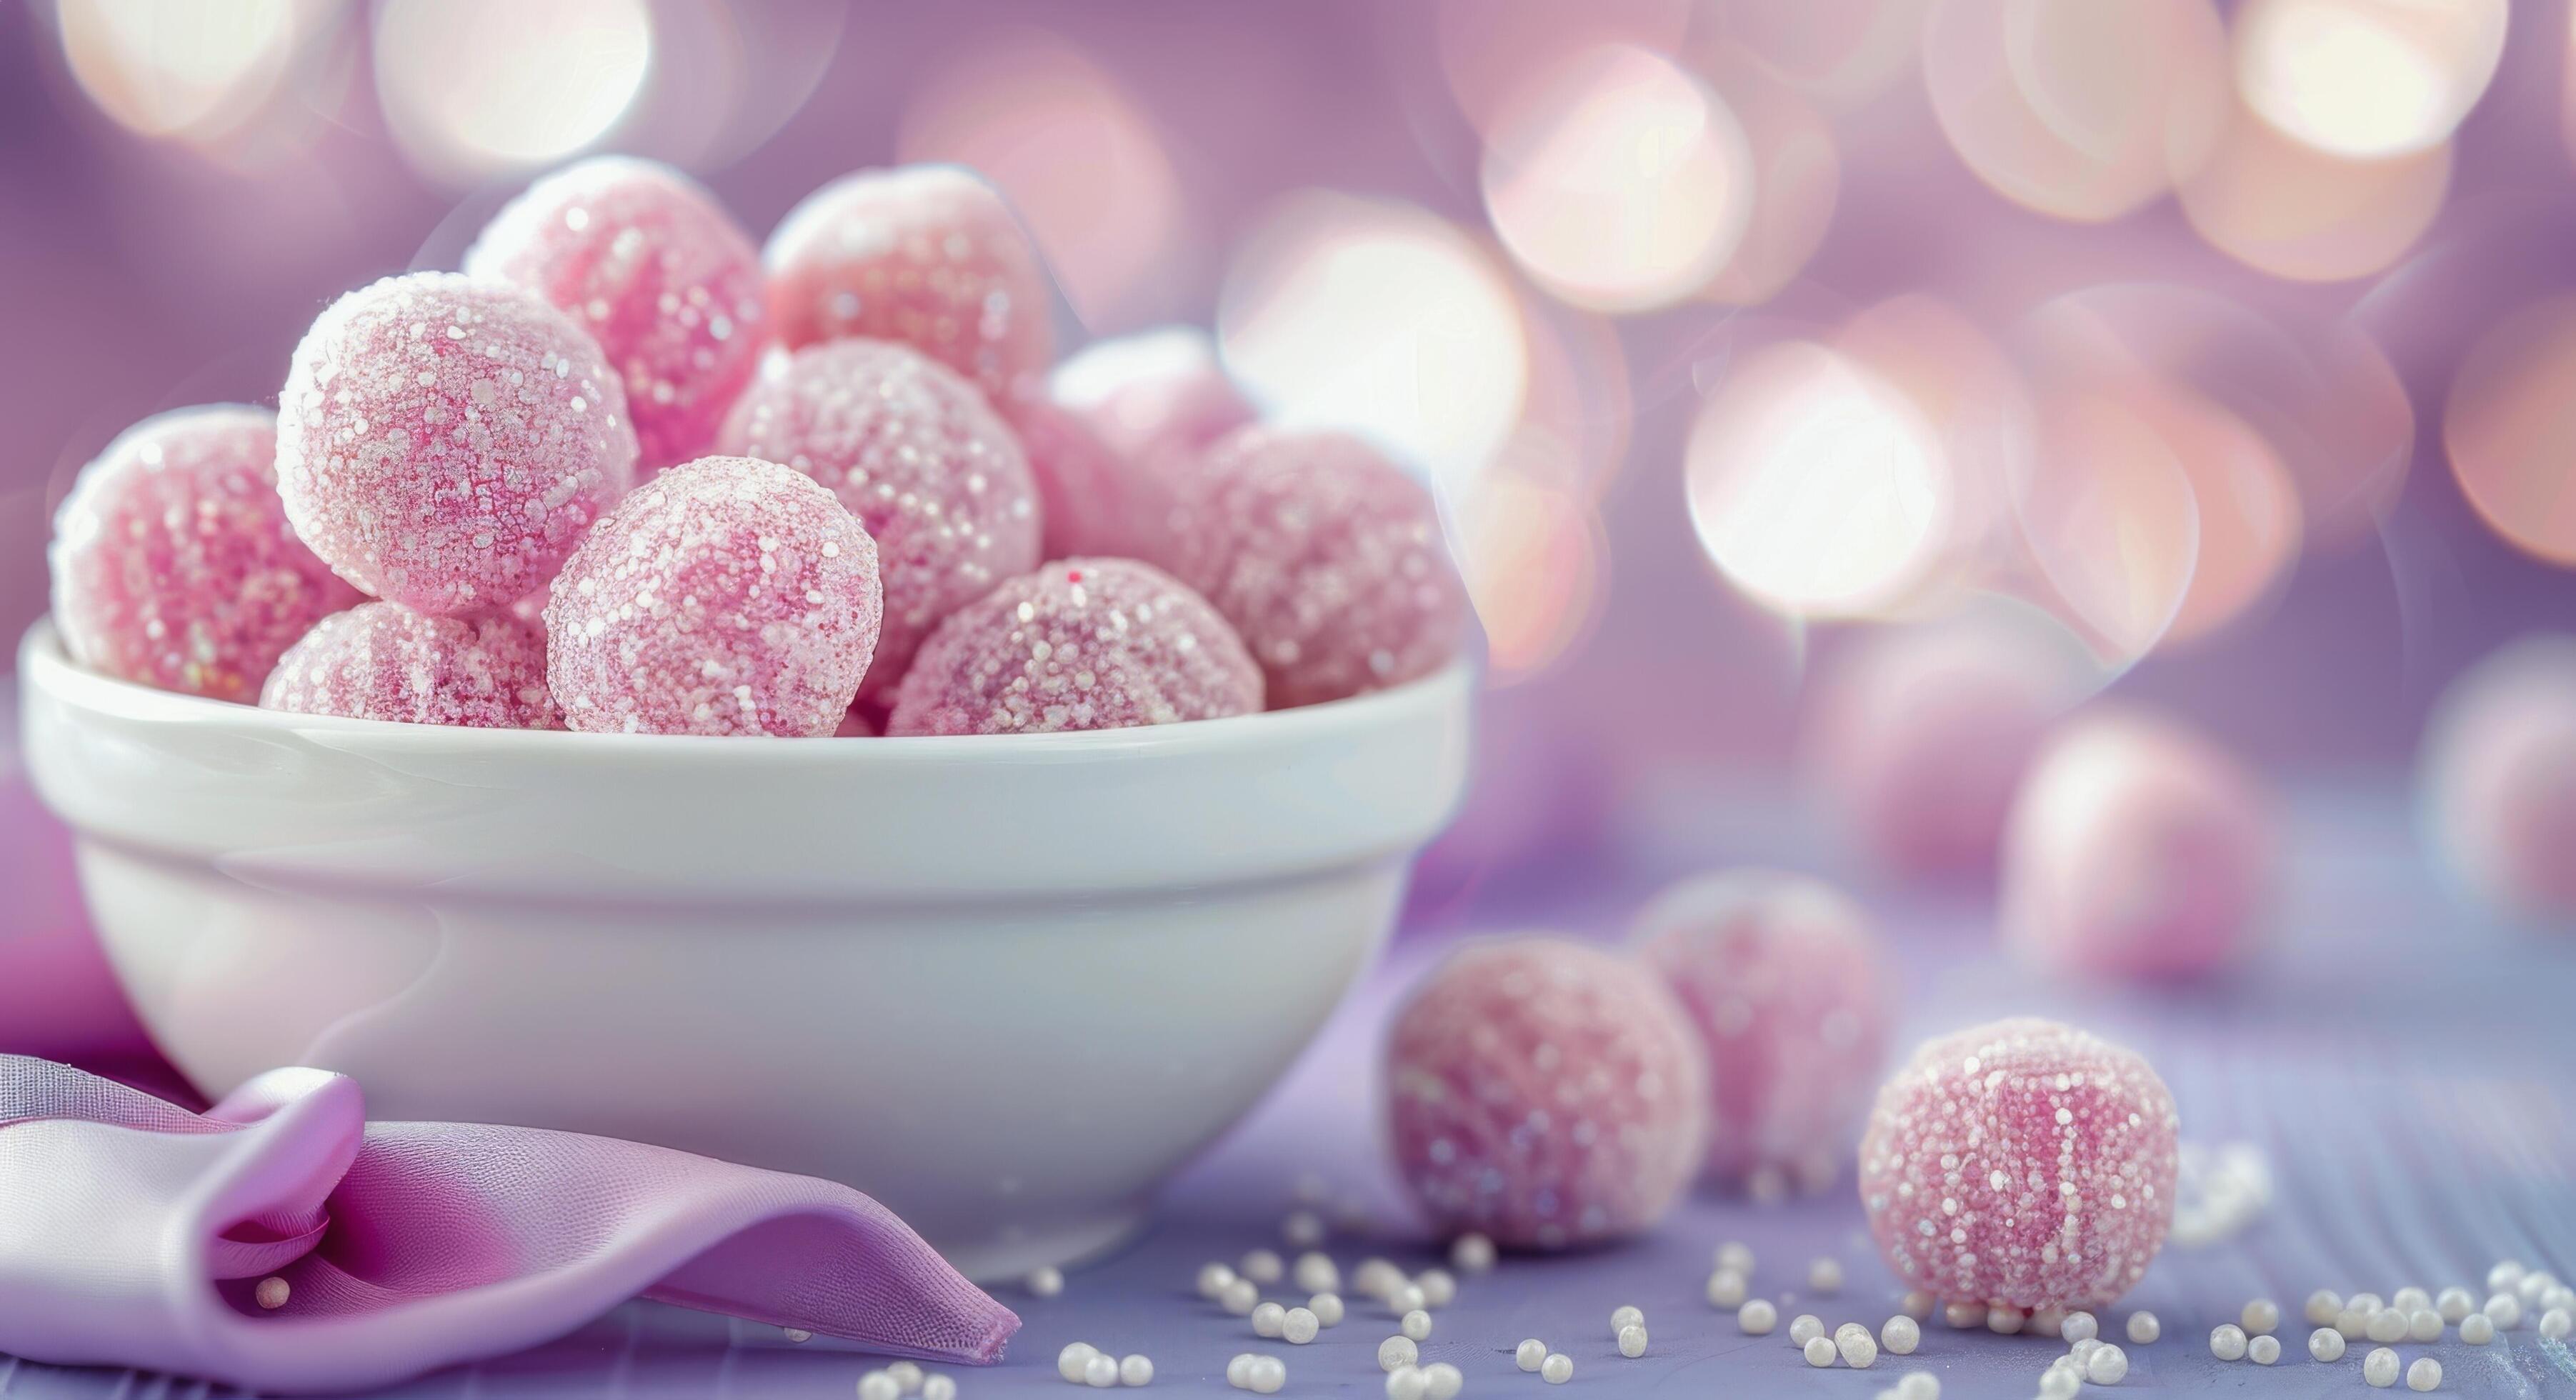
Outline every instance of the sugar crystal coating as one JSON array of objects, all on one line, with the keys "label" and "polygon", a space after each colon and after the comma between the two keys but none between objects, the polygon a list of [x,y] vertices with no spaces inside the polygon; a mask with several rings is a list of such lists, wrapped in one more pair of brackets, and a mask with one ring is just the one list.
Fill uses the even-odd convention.
[{"label": "sugar crystal coating", "polygon": [[1171,559],[1170,514],[1180,484],[1196,473],[1214,443],[1255,420],[1254,409],[1226,375],[1203,331],[1173,328],[1097,342],[1057,368],[1049,395],[1011,411],[1045,491],[1050,556],[1094,552],[1163,562]]},{"label": "sugar crystal coating", "polygon": [[1168,532],[1173,493],[1166,484],[1143,473],[1132,459],[1110,448],[1084,416],[1040,396],[1023,395],[1010,406],[1010,420],[1023,446],[1042,505],[1045,554],[1050,558],[1097,556],[1153,560],[1171,558]]},{"label": "sugar crystal coating", "polygon": [[674,467],[647,483],[590,533],[556,581],[547,614],[550,680],[571,729],[593,732],[808,737],[832,735],[843,722],[875,649],[882,611],[876,546],[831,493],[790,468],[746,458],[712,457]]},{"label": "sugar crystal coating", "polygon": [[1017,440],[970,384],[906,346],[871,340],[841,340],[769,359],[721,435],[726,452],[792,466],[832,491],[876,542],[884,584],[884,629],[864,695],[890,694],[923,637],[948,614],[1040,563],[1040,514],[1029,466]]},{"label": "sugar crystal coating", "polygon": [[711,445],[727,411],[754,371],[767,328],[759,253],[749,237],[701,186],[667,165],[625,157],[600,157],[573,164],[536,182],[487,224],[464,260],[467,274],[505,281],[530,291],[571,316],[598,342],[622,384],[644,468],[654,471],[701,454]]},{"label": "sugar crystal coating", "polygon": [[1202,593],[1234,624],[1266,674],[1273,708],[1319,703],[1401,684],[1437,672],[1458,653],[1469,613],[1464,588],[1444,549],[1436,508],[1427,490],[1373,448],[1348,435],[1249,428],[1222,440],[1182,488],[1173,514],[1177,575]]},{"label": "sugar crystal coating", "polygon": [[1814,1190],[1831,1182],[1846,1161],[1883,1068],[1898,1001],[1887,951],[1864,911],[1843,893],[1811,876],[1742,869],[1686,880],[1659,895],[1636,920],[1636,951],[1672,987],[1709,1051],[1712,1110],[1707,1172],[1720,1181],[1742,1185],[1767,1168]]},{"label": "sugar crystal coating", "polygon": [[1874,1235],[1889,1266],[1905,1282],[1947,1299],[1996,1307],[2100,1310],[2124,1295],[2143,1275],[2170,1227],[2175,1198],[2178,1117],[2168,1088],[2140,1056],[2071,1027],[2039,1019],[2011,1019],[1929,1040],[1880,1091],[1860,1148],[1860,1194]]},{"label": "sugar crystal coating", "polygon": [[632,487],[637,451],[622,389],[596,343],[564,314],[519,288],[445,273],[413,273],[386,279],[343,296],[320,316],[294,352],[278,415],[278,479],[288,518],[313,551],[360,589],[427,614],[460,615],[497,611],[551,578],[584,530]]},{"label": "sugar crystal coating", "polygon": [[1391,1142],[1400,1176],[1415,1201],[1443,1234],[1472,1229],[1507,1245],[1554,1249],[1632,1234],[1654,1225],[1680,1196],[1699,1167],[1708,1122],[1704,1055],[1678,1004],[1649,970],[1615,954],[1561,939],[1527,938],[1469,946],[1452,955],[1417,987],[1394,1020],[1386,1051],[1386,1100]]},{"label": "sugar crystal coating", "polygon": [[332,572],[291,530],[275,485],[275,417],[262,408],[216,404],[157,415],[129,428],[83,469],[57,514],[49,554],[53,616],[67,652],[83,666],[142,684],[229,701],[252,701],[279,656],[325,615],[356,605],[363,596]]},{"label": "sugar crystal coating", "polygon": [[281,658],[259,698],[264,709],[408,723],[484,728],[557,729],[563,727],[548,687],[545,638],[537,628],[508,615],[463,619],[423,615],[392,603],[369,602],[321,620]]},{"label": "sugar crystal coating", "polygon": [[1046,370],[1054,355],[1049,283],[1032,241],[1001,195],[976,174],[959,167],[929,164],[861,171],[827,184],[798,204],[778,225],[763,252],[775,334],[791,349],[846,336],[905,343],[970,380],[996,405]]},{"label": "sugar crystal coating", "polygon": [[2447,867],[2476,897],[2501,912],[2540,924],[2576,928],[2576,788],[2576,636],[2536,635],[2514,641],[2473,666],[2445,691],[2427,724],[2419,777],[2423,823]]},{"label": "sugar crystal coating", "polygon": [[1129,560],[1076,558],[1047,564],[949,615],[921,648],[898,689],[889,734],[995,734],[1119,728],[1253,713],[1261,710],[1262,677],[1231,628],[1203,599],[1156,568]]}]

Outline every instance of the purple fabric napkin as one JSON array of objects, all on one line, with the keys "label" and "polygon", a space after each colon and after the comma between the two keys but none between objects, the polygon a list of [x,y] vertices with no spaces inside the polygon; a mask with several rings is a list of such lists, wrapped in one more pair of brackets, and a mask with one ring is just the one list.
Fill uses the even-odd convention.
[{"label": "purple fabric napkin", "polygon": [[[362,1388],[392,1383],[448,1363],[514,1351],[563,1335],[633,1295],[854,1340],[886,1353],[977,1363],[995,1361],[1020,1319],[962,1278],[890,1210],[847,1187],[610,1139],[541,1130],[457,1124],[365,1122],[359,1086],[322,1070],[282,1069],[257,1077],[203,1115],[55,1062],[0,1055],[0,1351],[54,1364],[104,1363],[191,1375],[270,1393]],[[283,1307],[262,1309],[253,1292],[272,1275],[291,1286]]]}]

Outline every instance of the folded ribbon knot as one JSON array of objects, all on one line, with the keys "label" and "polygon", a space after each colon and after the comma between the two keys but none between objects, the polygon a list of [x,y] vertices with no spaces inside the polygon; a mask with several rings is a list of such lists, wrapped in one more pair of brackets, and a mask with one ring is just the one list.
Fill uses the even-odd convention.
[{"label": "folded ribbon knot", "polygon": [[[286,1068],[257,1077],[202,1115],[57,1063],[0,1055],[0,1351],[48,1363],[111,1364],[187,1374],[272,1393],[374,1387],[457,1361],[515,1351],[564,1335],[633,1295],[858,1341],[886,1353],[983,1364],[996,1359],[1020,1320],[957,1273],[891,1211],[850,1188],[611,1139],[543,1130],[458,1124],[366,1122],[358,1085],[325,1071]],[[283,1307],[260,1308],[255,1283],[272,1275],[291,1286]]]}]

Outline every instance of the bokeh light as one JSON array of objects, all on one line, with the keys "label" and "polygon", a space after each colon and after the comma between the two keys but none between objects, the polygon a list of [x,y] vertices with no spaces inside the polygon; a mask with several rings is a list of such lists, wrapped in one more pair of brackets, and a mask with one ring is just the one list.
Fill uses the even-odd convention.
[{"label": "bokeh light", "polygon": [[1512,99],[1489,140],[1481,170],[1482,193],[1495,229],[1512,258],[1541,286],[1570,303],[1607,312],[1641,311],[1678,302],[1708,284],[1741,244],[1751,220],[1755,188],[1754,154],[1733,111],[1706,85],[1658,54],[1630,46],[1601,46],[1569,59]]},{"label": "bokeh light", "polygon": [[2428,150],[2444,142],[2485,92],[2502,57],[2510,15],[2507,0],[2251,0],[2235,16],[2236,85],[2246,104],[2279,132],[2316,150],[2355,159],[2380,159]]},{"label": "bokeh light", "polygon": [[1152,122],[1118,81],[1076,47],[1049,33],[1021,31],[994,35],[930,78],[907,107],[896,145],[902,160],[954,162],[976,168],[1005,192],[1028,223],[1076,314],[1095,328],[1118,320],[1137,301],[1167,300],[1178,288],[1173,272],[1183,250],[1185,205],[1177,176]]},{"label": "bokeh light", "polygon": [[2024,0],[1937,0],[1922,36],[1925,80],[1942,130],[1963,160],[1986,182],[2015,203],[2060,218],[2089,222],[2119,218],[2163,193],[2177,174],[2193,171],[2214,130],[2226,95],[2226,31],[2207,0],[2088,0],[2074,4],[2034,4]]},{"label": "bokeh light", "polygon": [[391,131],[407,155],[429,175],[459,181],[544,165],[581,151],[606,137],[637,98],[651,69],[655,26],[643,0],[554,0],[535,6],[515,0],[388,0],[377,9],[374,52],[378,93]]},{"label": "bokeh light", "polygon": [[2237,260],[2278,277],[2303,281],[2337,281],[2374,274],[2397,262],[2420,237],[2443,205],[2452,170],[2452,152],[2447,142],[2417,153],[2366,161],[2328,154],[2284,135],[2240,104],[2232,104],[2210,149],[2178,183],[2177,193],[2188,221],[2207,242]]},{"label": "bokeh light", "polygon": [[291,63],[300,33],[318,21],[317,6],[304,0],[58,0],[56,18],[67,66],[83,92],[110,118],[140,135],[207,141],[218,140],[257,114],[273,95]]},{"label": "bokeh light", "polygon": [[1695,0],[1586,0],[1578,5],[1559,0],[1440,0],[1433,6],[1434,40],[1441,73],[1458,108],[1480,132],[1490,132],[1516,96],[1570,55],[1607,45],[1625,45],[1655,52],[1670,52],[1680,45],[1692,24]]},{"label": "bokeh light", "polygon": [[1499,465],[1529,479],[1562,490],[1588,507],[1598,503],[1622,466],[1631,441],[1635,412],[1628,361],[1614,326],[1606,319],[1528,294],[1520,300],[1528,353],[1527,383],[1520,423],[1495,459]]},{"label": "bokeh light", "polygon": [[2562,566],[2576,566],[2576,458],[2576,297],[2558,296],[2525,309],[2486,332],[2460,364],[2445,407],[2443,435],[2452,470],[2471,505],[2499,535],[2530,554]]},{"label": "bokeh light", "polygon": [[1528,347],[1514,290],[1485,248],[1459,229],[1414,205],[1308,190],[1284,200],[1238,248],[1224,282],[1217,314],[1218,340],[1227,369],[1282,425],[1339,428],[1365,435],[1421,466],[1450,497],[1489,463],[1520,417],[1528,380]]},{"label": "bokeh light", "polygon": [[2199,549],[2198,507],[2188,472],[2159,429],[2116,394],[2076,387],[2043,391],[2038,401],[2035,451],[2014,464],[2013,501],[2025,545],[2049,592],[2038,600],[2076,628],[2102,665],[2113,668],[2135,663],[2164,639],[2191,588]]},{"label": "bokeh light", "polygon": [[1708,31],[1755,53],[1766,67],[1800,89],[1843,110],[1877,96],[1903,74],[1913,55],[1927,5],[1925,0],[1702,0],[1698,22]]},{"label": "bokeh light", "polygon": [[1945,536],[1949,473],[1935,430],[1906,395],[1865,365],[1819,343],[1792,340],[1757,351],[1736,365],[1699,410],[1687,448],[1688,499],[1693,523],[1710,559],[1738,587],[1777,611],[1802,616],[1864,616],[1897,601],[1933,561]]},{"label": "bokeh light", "polygon": [[2149,379],[2126,384],[2118,397],[2166,444],[2190,488],[2195,512],[2198,549],[2187,589],[2160,644],[2188,642],[2221,629],[2275,594],[2299,555],[2304,525],[2295,483],[2271,445],[2244,420],[2193,391]]},{"label": "bokeh light", "polygon": [[[1519,435],[1481,486],[1457,507],[1455,521],[1462,571],[1487,641],[1488,684],[1509,686],[1542,672],[1566,653],[1592,619],[1606,588],[1601,524],[1590,506],[1576,494],[1546,481],[1553,458],[1565,450],[1536,433]],[[1515,460],[1524,453],[1536,459],[1537,472],[1521,471]]]},{"label": "bokeh light", "polygon": [[1755,305],[1769,300],[1790,283],[1812,257],[1828,232],[1839,196],[1840,162],[1831,126],[1806,98],[1744,49],[1729,44],[1717,46],[1694,63],[1739,120],[1752,160],[1752,198],[1749,222],[1735,250],[1702,292],[1707,298],[1728,304]]}]

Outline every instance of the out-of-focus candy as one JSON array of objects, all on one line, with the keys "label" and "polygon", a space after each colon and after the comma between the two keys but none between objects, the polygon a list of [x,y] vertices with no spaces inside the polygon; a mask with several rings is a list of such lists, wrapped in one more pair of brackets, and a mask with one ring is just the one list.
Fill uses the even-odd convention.
[{"label": "out-of-focus candy", "polygon": [[2511,643],[2478,663],[2450,686],[2429,719],[2420,764],[2421,803],[2429,841],[2476,897],[2510,916],[2576,927],[2576,637],[2540,634]]},{"label": "out-of-focus candy", "polygon": [[391,603],[370,602],[324,619],[281,658],[259,698],[264,709],[406,723],[483,728],[557,729],[563,726],[547,687],[545,641],[539,629],[508,615],[463,619],[428,616]]}]

